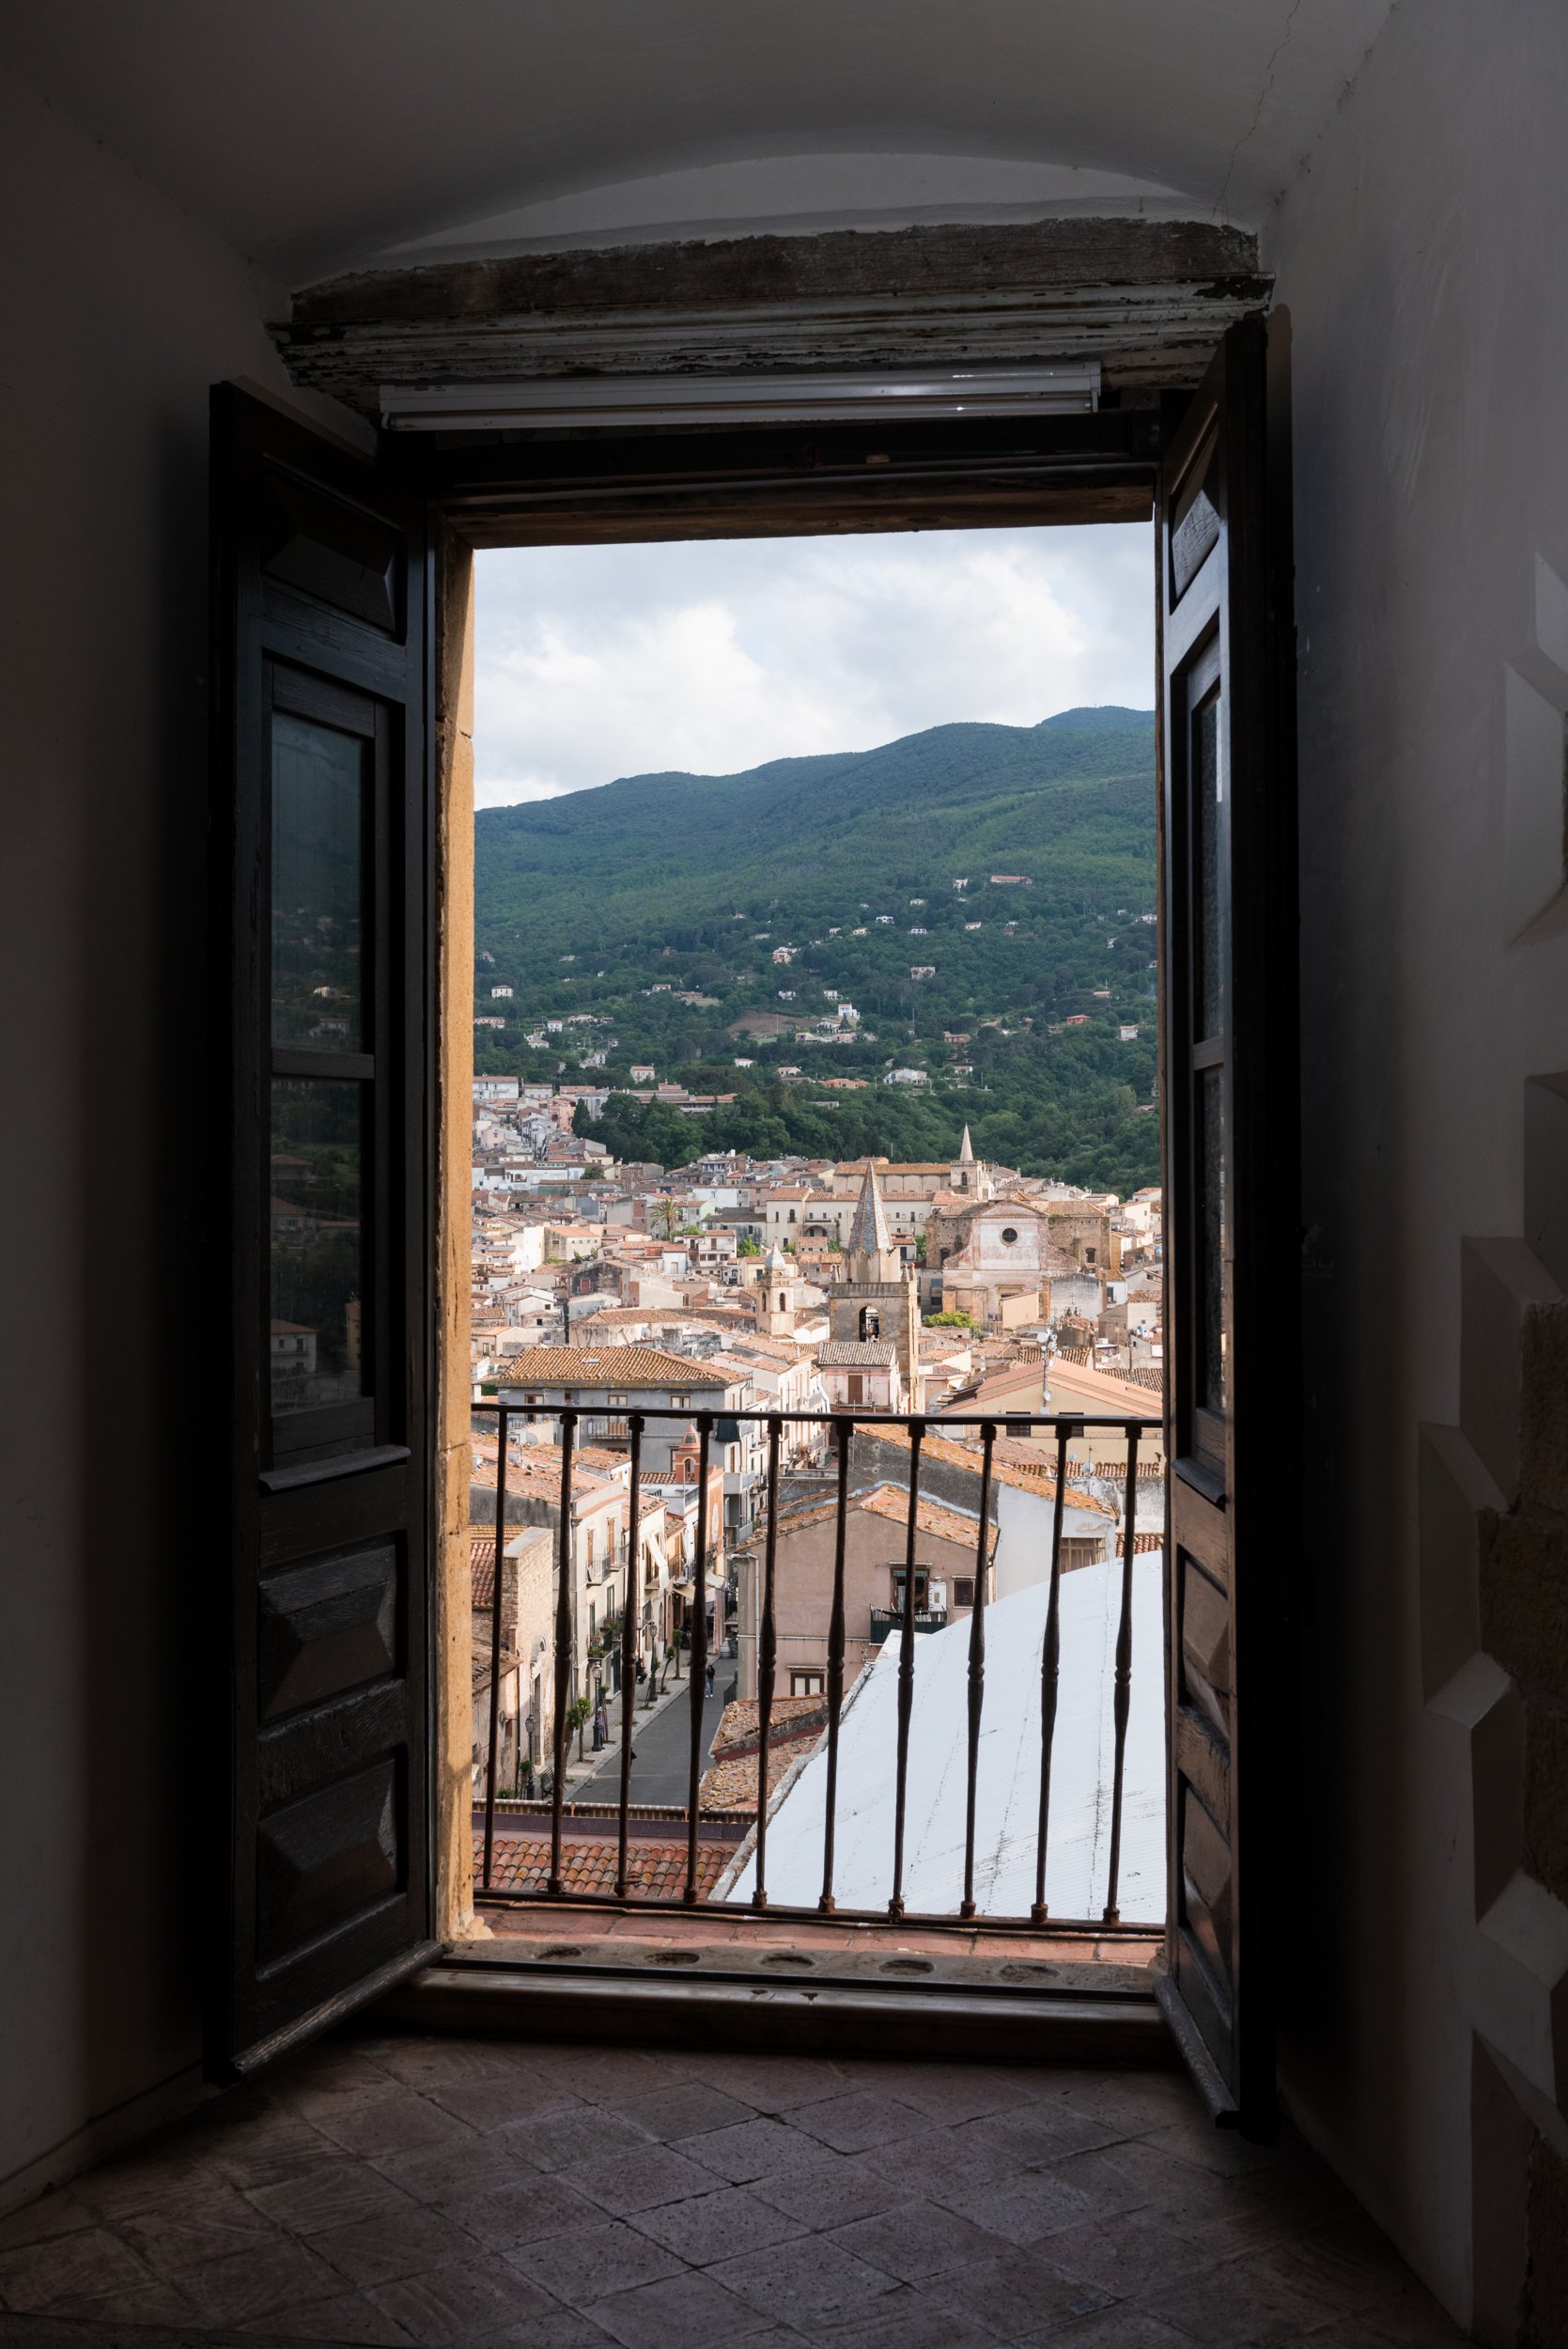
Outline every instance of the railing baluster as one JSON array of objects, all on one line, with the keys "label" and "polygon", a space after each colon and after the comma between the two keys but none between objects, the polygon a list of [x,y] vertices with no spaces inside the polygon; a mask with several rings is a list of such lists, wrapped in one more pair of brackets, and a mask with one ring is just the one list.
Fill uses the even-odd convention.
[{"label": "railing baluster", "polygon": [[1119,1881],[1126,1739],[1129,1711],[1139,1424],[1133,1422],[1126,1426],[1127,1453],[1121,1608],[1115,1656],[1114,1713],[1114,1751],[1111,1839],[1107,1899],[1103,1921],[1110,1926],[1120,1923]]},{"label": "railing baluster", "polygon": [[504,1408],[499,1416],[495,1527],[494,1580],[491,1604],[489,1721],[489,1750],[486,1779],[482,1889],[489,1892],[491,1883],[499,1733],[500,1672],[503,1628],[503,1571],[506,1469],[509,1414]]},{"label": "railing baluster", "polygon": [[640,1576],[640,1541],[643,1415],[632,1413],[628,1422],[630,1442],[629,1534],[622,1624],[622,1745],[619,1792],[616,1899],[627,1899],[629,1872],[628,1846],[635,1692],[635,1626],[641,1603]]},{"label": "railing baluster", "polygon": [[910,1419],[910,1470],[901,1641],[897,1680],[897,1733],[895,1795],[893,1883],[889,1904],[890,1918],[902,1918],[905,1912],[903,1890],[908,1745],[913,1694],[916,1601],[915,1593],[919,1459],[924,1423]]},{"label": "railing baluster", "polygon": [[698,1414],[698,1505],[693,1582],[693,1614],[689,1691],[691,1718],[688,1806],[688,1865],[683,1898],[687,1906],[697,1905],[699,1808],[707,1643],[706,1616],[708,1462],[712,1420],[710,1413]]},{"label": "railing baluster", "polygon": [[548,1891],[558,1896],[565,1889],[562,1872],[562,1812],[568,1731],[567,1716],[573,1635],[573,1592],[574,1571],[571,1506],[571,1474],[573,1445],[578,1414],[570,1409],[561,1412],[562,1452],[555,1630],[553,1752],[553,1776],[551,1804],[551,1847]]},{"label": "railing baluster", "polygon": [[828,1723],[825,1806],[823,1886],[817,1907],[825,1914],[834,1911],[833,1890],[834,1846],[839,1737],[844,1688],[846,1632],[845,1586],[847,1512],[853,1421],[842,1420],[834,1424],[838,1450],[833,1585],[830,1622],[827,1678]]},{"label": "railing baluster", "polygon": [[768,1793],[768,1746],[776,1665],[775,1572],[781,1421],[775,1417],[769,1424],[767,1481],[768,1529],[766,1537],[762,1610],[758,1653],[758,1800],[753,1906],[760,1911],[767,1906],[766,1874],[766,1843]]},{"label": "railing baluster", "polygon": [[988,1422],[982,1428],[983,1459],[974,1598],[971,1613],[968,1670],[968,1738],[964,1891],[959,1913],[965,1920],[975,1917],[974,1880],[977,1775],[985,1682],[985,1612],[990,1557],[989,1532],[990,1493],[995,1426]]},{"label": "railing baluster", "polygon": [[1067,1445],[1075,1431],[1072,1423],[1061,1422],[1057,1429],[1056,1483],[1047,1618],[1042,1653],[1041,1717],[1041,1769],[1037,1843],[1035,1895],[1031,1913],[1032,1923],[1044,1923],[1049,1914],[1045,1895],[1051,1781],[1052,1749],[1058,1701],[1060,1667],[1060,1599],[1061,1560],[1067,1477]]}]

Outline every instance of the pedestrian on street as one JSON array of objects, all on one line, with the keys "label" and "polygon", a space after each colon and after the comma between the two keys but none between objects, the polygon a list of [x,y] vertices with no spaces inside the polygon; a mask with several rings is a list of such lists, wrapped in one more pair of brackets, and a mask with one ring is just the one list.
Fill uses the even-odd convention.
[{"label": "pedestrian on street", "polygon": [[601,1702],[596,1708],[593,1722],[593,1745],[596,1751],[602,1750],[606,1737],[606,1720]]},{"label": "pedestrian on street", "polygon": [[708,1661],[706,1668],[706,1693],[709,1698],[714,1693],[715,1669],[712,1662]]},{"label": "pedestrian on street", "polygon": [[635,1669],[635,1677],[637,1685],[641,1687],[645,1684],[646,1676],[646,1667],[643,1657],[639,1654]]}]

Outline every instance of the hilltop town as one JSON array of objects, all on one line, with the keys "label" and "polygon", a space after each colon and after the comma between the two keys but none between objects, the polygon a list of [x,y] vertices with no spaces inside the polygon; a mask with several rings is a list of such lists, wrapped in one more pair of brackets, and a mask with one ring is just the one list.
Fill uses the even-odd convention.
[{"label": "hilltop town", "polygon": [[475,1070],[536,1084],[578,1085],[615,1155],[680,1166],[693,1146],[682,1120],[704,1119],[703,1145],[753,1156],[949,1158],[967,1120],[982,1151],[1030,1173],[1127,1194],[1157,1178],[1153,713],[1107,708],[1068,710],[1036,727],[950,724],[853,756],[774,761],[743,776],[636,776],[553,800],[480,810],[475,830]]},{"label": "hilltop town", "polygon": [[[1163,1385],[1160,1193],[1149,1188],[1124,1198],[1024,1174],[976,1156],[967,1126],[952,1159],[911,1162],[705,1152],[677,1167],[620,1159],[578,1128],[591,1090],[485,1074],[474,1080],[471,1537],[474,1618],[474,1781],[483,1777],[496,1590],[498,1406],[510,1406],[501,1560],[503,1628],[498,1784],[536,1793],[552,1754],[561,1496],[561,1410],[572,1410],[570,1752],[615,1736],[628,1605],[641,1702],[673,1688],[690,1647],[700,1518],[709,1642],[734,1698],[715,1744],[704,1802],[747,1801],[747,1705],[754,1717],[768,1431],[739,1414],[854,1412],[893,1420],[859,1430],[851,1448],[846,1605],[846,1683],[875,1658],[900,1611],[911,1452],[902,1417],[924,1416],[917,1539],[917,1629],[935,1632],[968,1617],[983,1570],[988,1601],[1025,1590],[1048,1573],[1058,1461],[1054,1436],[1003,1424],[1045,1412],[1158,1421]],[[834,1464],[827,1428],[786,1421],[780,1434],[776,1535],[779,1752],[821,1733],[834,1533]],[[1067,1446],[1063,1570],[1115,1563],[1123,1534],[1128,1445],[1118,1430]],[[1160,1541],[1163,1455],[1157,1426],[1143,1432],[1137,1464],[1136,1548]],[[994,1416],[999,1431],[983,1536],[980,1429],[960,1423]],[[630,1415],[643,1412],[638,1526],[631,1527]],[[708,1415],[707,1477],[700,1478],[699,1415]]]}]

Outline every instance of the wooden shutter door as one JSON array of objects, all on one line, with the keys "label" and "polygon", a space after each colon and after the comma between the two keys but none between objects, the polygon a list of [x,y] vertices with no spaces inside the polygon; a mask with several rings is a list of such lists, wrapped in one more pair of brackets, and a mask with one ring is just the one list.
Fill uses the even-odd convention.
[{"label": "wooden shutter door", "polygon": [[422,504],[334,444],[226,385],[213,401],[215,892],[228,981],[215,989],[214,1051],[231,1084],[222,1278],[226,1286],[228,1553],[216,1679],[221,1711],[219,1850],[226,1857],[207,2045],[212,2077],[241,2075],[400,1977],[430,1954],[427,1228],[431,1149],[428,1096],[431,792],[427,714],[430,571]]},{"label": "wooden shutter door", "polygon": [[1162,953],[1166,1074],[1166,1225],[1171,1470],[1168,1541],[1170,1930],[1162,2003],[1216,2117],[1259,2132],[1271,2126],[1274,2106],[1272,1869],[1281,1834],[1279,1624],[1292,1587],[1297,1397],[1294,1250],[1296,1221],[1296,817],[1291,728],[1288,514],[1271,496],[1266,456],[1268,330],[1250,320],[1228,333],[1162,466],[1158,533],[1161,701]]}]

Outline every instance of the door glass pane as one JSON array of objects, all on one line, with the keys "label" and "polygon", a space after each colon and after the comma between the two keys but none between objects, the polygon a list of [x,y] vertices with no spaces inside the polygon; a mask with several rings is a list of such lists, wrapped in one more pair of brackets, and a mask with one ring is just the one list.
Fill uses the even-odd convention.
[{"label": "door glass pane", "polygon": [[1217,690],[1201,705],[1193,719],[1192,759],[1192,824],[1195,874],[1195,1041],[1218,1035],[1222,1028],[1223,972],[1226,948],[1226,894],[1224,889],[1223,786],[1219,754],[1219,697]]},{"label": "door glass pane", "polygon": [[367,1154],[363,1128],[370,1089],[356,1083],[313,1080],[274,1080],[272,1086],[270,1235],[271,1300],[270,1359],[272,1407],[273,1413],[348,1402],[366,1392],[367,1338],[362,1312],[366,1291],[366,1214]]},{"label": "door glass pane", "polygon": [[1196,1400],[1200,1408],[1222,1414],[1226,1408],[1226,1375],[1224,1324],[1225,1141],[1222,1071],[1211,1068],[1200,1074],[1196,1094],[1197,1261],[1195,1316],[1197,1341]]},{"label": "door glass pane", "polygon": [[272,721],[272,1042],[298,1048],[358,1051],[365,1049],[362,957],[367,744],[360,739],[280,711]]}]

